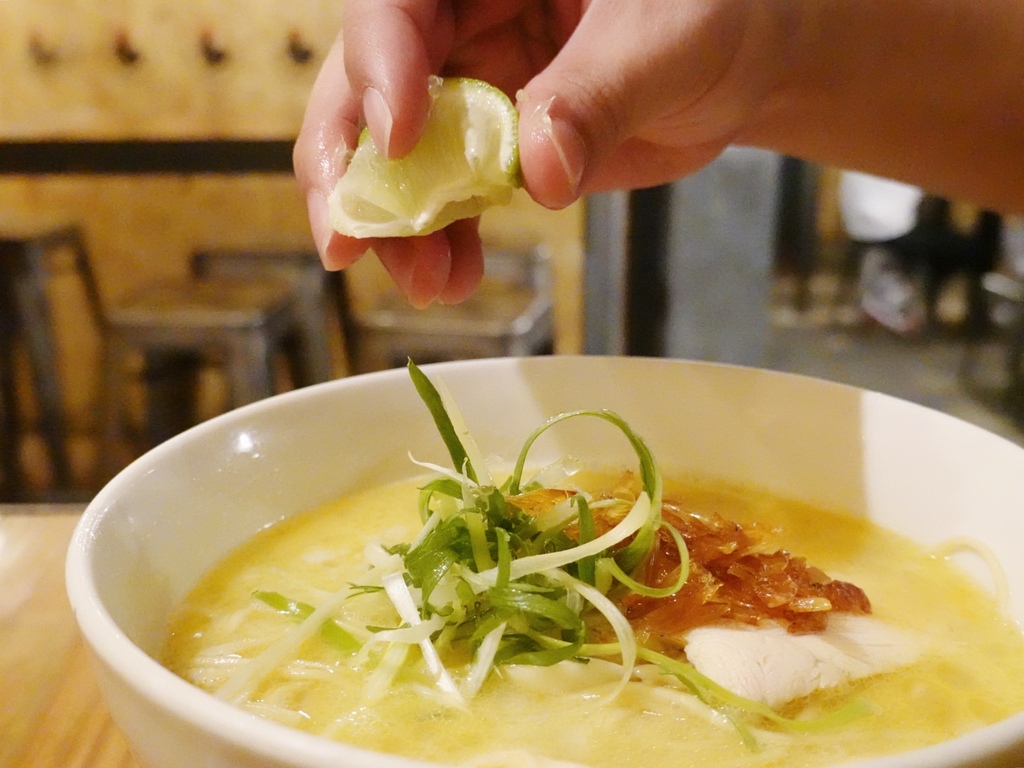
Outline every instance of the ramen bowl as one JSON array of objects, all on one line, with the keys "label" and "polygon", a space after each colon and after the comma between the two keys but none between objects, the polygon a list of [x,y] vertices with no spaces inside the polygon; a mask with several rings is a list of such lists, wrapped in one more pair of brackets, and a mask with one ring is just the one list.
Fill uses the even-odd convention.
[{"label": "ramen bowl", "polygon": [[[357,491],[421,473],[408,458],[445,464],[445,447],[404,369],[351,377],[281,395],[229,413],[191,429],[142,456],[111,481],[86,509],[67,555],[67,586],[76,618],[95,659],[98,678],[111,713],[141,764],[150,768],[410,768],[426,764],[338,743],[253,717],[184,681],[157,662],[171,611],[213,564],[269,524]],[[809,378],[740,367],[652,359],[555,356],[541,358],[468,361],[424,366],[424,372],[448,386],[482,452],[512,458],[534,427],[556,413],[578,409],[611,409],[630,423],[665,468],[741,483],[873,521],[926,545],[966,536],[986,546],[1000,563],[1009,589],[1008,609],[1017,623],[1024,622],[1024,452],[1011,442],[942,413],[876,393]],[[1024,712],[925,749],[856,763],[863,768],[1011,767],[1024,765]],[[628,440],[582,420],[546,434],[533,449],[539,462],[570,452],[614,465],[635,462]],[[970,557],[963,565],[981,581],[992,583],[992,573]]]}]

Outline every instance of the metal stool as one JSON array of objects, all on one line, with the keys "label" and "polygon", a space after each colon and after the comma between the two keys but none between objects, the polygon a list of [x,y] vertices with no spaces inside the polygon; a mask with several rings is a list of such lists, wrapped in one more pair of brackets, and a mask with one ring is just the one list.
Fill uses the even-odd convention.
[{"label": "metal stool", "polygon": [[395,290],[386,291],[369,311],[355,314],[354,321],[359,337],[356,366],[360,372],[404,365],[408,357],[420,363],[457,359],[504,356],[522,356],[551,353],[553,345],[553,307],[546,253],[538,249],[526,251],[485,250],[485,277],[478,291],[462,304],[415,309]]},{"label": "metal stool", "polygon": [[34,228],[4,227],[0,234],[0,423],[0,496],[6,500],[21,500],[27,493],[20,453],[23,430],[14,374],[14,350],[22,341],[26,345],[34,394],[39,411],[39,428],[45,444],[52,473],[52,497],[74,496],[74,479],[68,450],[66,415],[47,285],[50,279],[63,265],[60,256],[70,254],[72,268],[83,285],[91,319],[100,335],[105,329],[104,315],[94,274],[91,268],[83,235],[79,227],[71,223],[57,226]]},{"label": "metal stool", "polygon": [[163,441],[195,423],[195,378],[202,363],[216,362],[224,367],[229,384],[229,407],[237,407],[276,394],[276,360],[279,353],[287,354],[297,386],[310,381],[297,347],[299,326],[293,287],[285,280],[246,280],[230,278],[163,280],[144,286],[108,312],[109,335],[106,365],[106,422],[104,455],[109,463],[127,434],[125,406],[126,363],[133,353],[141,353],[145,361],[144,379],[147,397],[146,448]]},{"label": "metal stool", "polygon": [[334,366],[331,352],[330,331],[332,310],[340,328],[345,352],[347,370],[352,371],[352,353],[356,346],[352,327],[344,272],[339,271],[329,272],[325,270],[316,251],[303,250],[226,249],[214,249],[196,252],[191,258],[192,273],[200,279],[226,277],[241,279],[262,278],[282,278],[288,280],[295,291],[301,349],[312,384],[334,378]]}]

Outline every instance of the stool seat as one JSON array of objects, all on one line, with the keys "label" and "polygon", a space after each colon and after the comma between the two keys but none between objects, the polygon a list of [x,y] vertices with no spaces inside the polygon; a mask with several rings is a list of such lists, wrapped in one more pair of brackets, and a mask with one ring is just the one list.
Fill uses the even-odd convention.
[{"label": "stool seat", "polygon": [[419,310],[410,306],[407,300],[396,292],[390,291],[382,296],[373,313],[366,316],[360,325],[365,329],[462,336],[478,336],[496,340],[500,343],[517,336],[534,327],[539,319],[549,311],[549,305],[527,292],[508,288],[504,286],[483,284],[475,294],[460,304],[442,307],[434,306]]},{"label": "stool seat", "polygon": [[197,251],[191,257],[191,273],[200,278],[232,277],[249,279],[266,277],[287,281],[295,293],[301,352],[313,384],[330,380],[335,374],[331,343],[332,313],[340,331],[347,370],[352,370],[351,362],[347,358],[355,347],[349,316],[348,301],[344,275],[341,271],[331,272],[325,270],[315,250],[251,248],[217,248]]},{"label": "stool seat", "polygon": [[356,313],[355,322],[359,337],[359,370],[373,370],[403,365],[409,356],[418,362],[501,356],[523,356],[551,352],[554,324],[552,299],[548,289],[544,255],[536,251],[522,252],[499,251],[486,254],[485,261],[489,274],[475,293],[460,304],[416,309],[395,289],[384,292],[369,311]]},{"label": "stool seat", "polygon": [[298,320],[295,293],[288,280],[222,277],[198,279],[192,277],[157,281],[143,286],[108,311],[109,339],[106,367],[107,383],[105,454],[112,462],[126,438],[124,399],[129,356],[141,354],[145,362],[143,380],[147,398],[146,445],[136,447],[134,455],[174,435],[198,421],[194,414],[197,371],[204,365],[215,364],[224,367],[229,386],[228,408],[238,407],[277,393],[276,359],[282,353],[290,363],[297,385],[309,381],[297,347]]},{"label": "stool seat", "polygon": [[186,334],[190,331],[257,327],[267,322],[273,313],[290,313],[293,301],[291,287],[284,281],[222,278],[213,280],[166,280],[145,285],[110,310],[110,322],[121,329],[161,329],[171,334]]}]

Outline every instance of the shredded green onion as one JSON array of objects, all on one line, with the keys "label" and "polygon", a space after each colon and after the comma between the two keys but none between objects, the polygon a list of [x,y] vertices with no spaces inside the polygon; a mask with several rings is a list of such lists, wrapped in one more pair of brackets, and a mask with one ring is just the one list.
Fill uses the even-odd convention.
[{"label": "shredded green onion", "polygon": [[[311,605],[301,602],[294,601],[277,592],[258,590],[253,593],[253,597],[264,603],[279,613],[286,615],[300,621],[304,620],[314,613],[315,608]],[[321,638],[330,645],[346,654],[355,654],[362,645],[352,633],[342,626],[334,619],[327,619],[320,626],[319,630]]]},{"label": "shredded green onion", "polygon": [[654,598],[660,598],[669,597],[679,591],[685,583],[689,574],[689,561],[688,550],[681,534],[672,526],[664,525],[663,528],[668,531],[677,547],[680,558],[680,565],[676,577],[676,581],[665,587],[658,588],[643,584],[634,579],[623,570],[613,558],[604,558],[602,564],[614,578],[634,592],[643,596]]},{"label": "shredded green onion", "polygon": [[408,370],[412,380],[421,398],[432,415],[439,433],[447,448],[451,457],[453,464],[457,471],[464,472],[469,479],[475,482],[478,478],[463,444],[460,439],[451,417],[442,400],[441,395],[430,379],[409,359]]}]

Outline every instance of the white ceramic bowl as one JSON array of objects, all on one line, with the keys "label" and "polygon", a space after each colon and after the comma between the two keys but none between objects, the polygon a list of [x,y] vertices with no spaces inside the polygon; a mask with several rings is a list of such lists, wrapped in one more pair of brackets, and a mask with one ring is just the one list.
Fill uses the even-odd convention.
[{"label": "white ceramic bowl", "polygon": [[[184,682],[154,661],[170,610],[214,561],[270,522],[371,485],[415,474],[407,456],[444,463],[444,448],[405,371],[398,370],[344,379],[276,397],[202,424],[149,452],[116,477],[90,504],[73,539],[67,562],[68,592],[81,629],[96,658],[100,681],[111,711],[137,757],[150,768],[381,768],[425,765],[334,743],[251,717]],[[736,367],[651,359],[551,357],[463,362],[424,367],[449,386],[484,452],[511,458],[529,432],[551,414],[583,407],[617,410],[645,437],[668,474],[674,467],[748,484],[872,519],[926,543],[966,534],[986,542],[1001,561],[1012,589],[1012,612],[1019,623],[1024,617],[1024,449],[947,415],[882,395],[807,378]],[[929,749],[860,764],[873,767],[1024,766],[1024,716],[1023,712],[1000,723]],[[538,452],[566,451],[609,461],[633,462],[628,444],[598,423],[576,420],[546,436]]]}]

